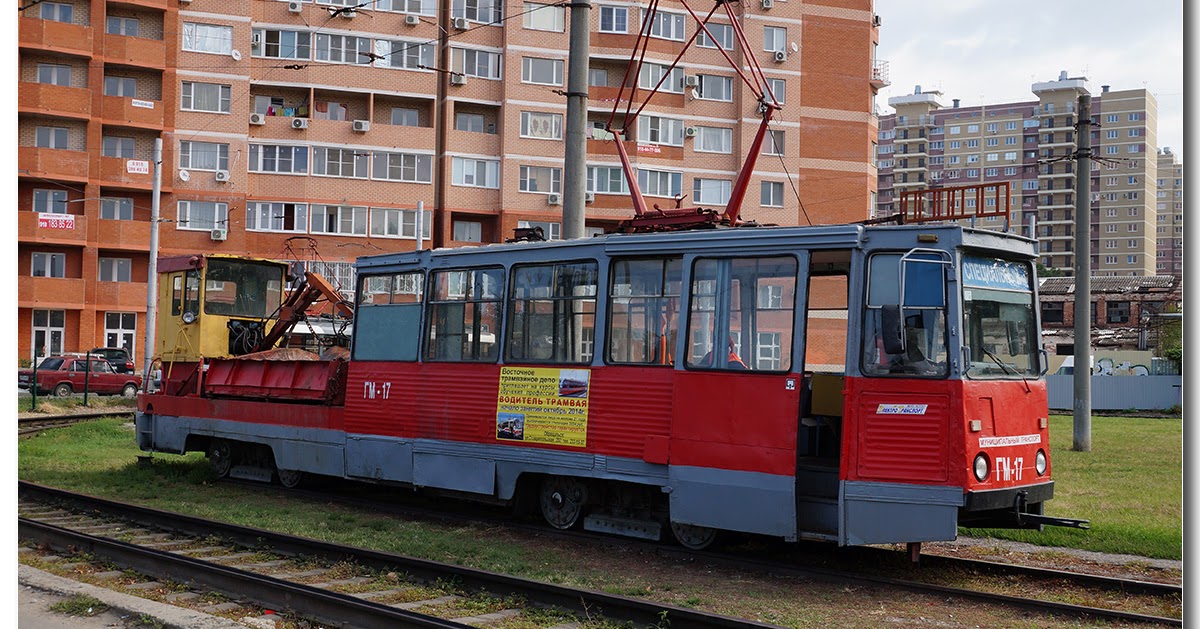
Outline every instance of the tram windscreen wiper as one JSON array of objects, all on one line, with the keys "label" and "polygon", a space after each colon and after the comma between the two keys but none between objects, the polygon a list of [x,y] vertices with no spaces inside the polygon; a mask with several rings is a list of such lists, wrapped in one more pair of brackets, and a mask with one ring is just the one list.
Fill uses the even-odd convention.
[{"label": "tram windscreen wiper", "polygon": [[980,348],[983,353],[994,361],[1005,372],[1021,377],[1026,387],[1028,393],[1030,389],[1028,382],[1024,375],[1017,371],[1012,369],[1004,363],[994,354],[981,345]]}]

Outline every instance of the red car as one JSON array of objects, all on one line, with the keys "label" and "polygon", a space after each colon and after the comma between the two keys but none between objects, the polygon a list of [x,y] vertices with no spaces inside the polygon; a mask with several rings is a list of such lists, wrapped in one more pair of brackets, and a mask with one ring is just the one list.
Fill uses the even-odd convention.
[{"label": "red car", "polygon": [[[108,360],[95,356],[91,360],[91,373],[87,375],[88,359],[81,357],[59,356],[50,356],[39,363],[36,375],[37,392],[42,394],[52,392],[57,396],[64,397],[83,392],[86,384],[89,392],[97,394],[119,394],[130,398],[136,395],[142,384],[142,377],[130,373],[124,374],[116,373]],[[18,387],[24,389],[30,389],[33,385],[34,372],[31,368],[18,371]]]}]

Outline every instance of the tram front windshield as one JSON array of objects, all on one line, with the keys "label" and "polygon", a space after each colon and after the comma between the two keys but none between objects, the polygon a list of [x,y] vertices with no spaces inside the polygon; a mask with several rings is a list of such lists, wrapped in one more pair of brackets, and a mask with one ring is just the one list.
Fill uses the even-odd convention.
[{"label": "tram front windshield", "polygon": [[283,281],[283,269],[279,265],[250,262],[242,260],[210,259],[207,266],[204,296],[204,309],[206,313],[230,316],[264,318],[269,316],[280,306]]},{"label": "tram front windshield", "polygon": [[966,375],[972,378],[1018,378],[1035,376],[1039,373],[1037,355],[1037,323],[1034,308],[1034,298],[1027,264],[988,258],[966,256],[963,260],[964,341],[969,359]]}]

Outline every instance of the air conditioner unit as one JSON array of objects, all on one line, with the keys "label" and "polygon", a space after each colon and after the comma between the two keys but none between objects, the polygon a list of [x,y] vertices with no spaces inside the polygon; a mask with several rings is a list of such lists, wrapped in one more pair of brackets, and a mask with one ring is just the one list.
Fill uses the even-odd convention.
[{"label": "air conditioner unit", "polygon": [[356,15],[356,10],[352,8],[348,8],[340,12],[341,17],[345,19],[353,19]]},{"label": "air conditioner unit", "polygon": [[294,118],[291,123],[292,129],[308,129],[308,122],[309,122],[307,118]]},{"label": "air conditioner unit", "polygon": [[591,203],[595,201],[595,193],[591,192],[586,192],[585,195],[585,203]]},{"label": "air conditioner unit", "polygon": [[215,180],[218,182],[228,182],[230,179],[230,175],[229,171],[225,170],[218,170],[215,174]]},{"label": "air conditioner unit", "polygon": [[562,200],[561,199],[561,195],[556,193],[552,193],[547,196],[549,205],[561,205]]},{"label": "air conditioner unit", "polygon": [[370,127],[370,122],[366,120],[354,120],[352,123],[352,130],[356,132],[367,132]]},{"label": "air conditioner unit", "polygon": [[227,238],[227,230],[223,228],[215,228],[210,231],[210,236],[211,240],[216,241],[225,241]]},{"label": "air conditioner unit", "polygon": [[774,51],[774,62],[783,62],[787,60],[787,53],[784,51]]},{"label": "air conditioner unit", "polygon": [[466,30],[469,28],[469,24],[468,20],[464,17],[457,17],[453,19],[452,24],[455,29],[462,30]]},{"label": "air conditioner unit", "polygon": [[459,86],[467,84],[467,76],[463,74],[459,73],[450,73],[450,84],[453,85],[459,85]]},{"label": "air conditioner unit", "polygon": [[420,21],[419,17],[416,15],[406,15],[405,20],[405,24],[412,26],[418,25]]},{"label": "air conditioner unit", "polygon": [[774,0],[761,0],[761,5],[763,9],[769,9],[773,8],[774,4]]},{"label": "air conditioner unit", "polygon": [[696,75],[686,75],[685,78],[685,87],[697,87],[699,83],[699,77]]},{"label": "air conditioner unit", "polygon": [[288,11],[292,13],[297,13],[297,14],[302,12],[303,5],[302,1],[294,0],[288,3]]},{"label": "air conditioner unit", "polygon": [[249,123],[252,125],[264,125],[266,116],[261,113],[251,113],[250,116]]},{"label": "air conditioner unit", "polygon": [[697,132],[697,128],[693,126],[689,126],[684,128],[684,135],[687,137],[692,137],[696,136]]}]

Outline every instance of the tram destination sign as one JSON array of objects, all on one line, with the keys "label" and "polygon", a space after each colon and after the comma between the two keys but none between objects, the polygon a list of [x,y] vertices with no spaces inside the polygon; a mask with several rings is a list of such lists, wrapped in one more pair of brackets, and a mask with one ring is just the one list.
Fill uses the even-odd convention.
[{"label": "tram destination sign", "polygon": [[996,259],[991,259],[976,257],[964,257],[962,269],[963,282],[965,286],[977,288],[1025,291],[1030,292],[1028,268],[1025,264]]}]

